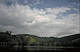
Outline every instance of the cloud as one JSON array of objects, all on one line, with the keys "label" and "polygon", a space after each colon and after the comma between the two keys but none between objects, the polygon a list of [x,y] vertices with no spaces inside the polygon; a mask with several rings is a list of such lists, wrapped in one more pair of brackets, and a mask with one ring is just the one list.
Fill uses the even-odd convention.
[{"label": "cloud", "polygon": [[34,4],[30,4],[30,6],[35,6],[43,3],[44,2],[39,0],[33,0],[37,2],[34,2]]},{"label": "cloud", "polygon": [[40,0],[38,0],[33,4],[35,5],[42,4],[38,1]]},{"label": "cloud", "polygon": [[8,2],[12,1],[13,2],[17,2],[19,0],[0,0],[0,2],[6,2],[4,1]]},{"label": "cloud", "polygon": [[[26,33],[35,35],[40,36],[50,36],[59,37],[71,34],[79,33],[79,14],[73,13],[75,14],[66,14],[65,16],[62,14],[66,13],[72,9],[72,8],[65,7],[61,7],[49,8],[41,9],[33,8],[33,9],[28,5],[21,5],[17,4],[13,5],[13,4],[8,6],[6,5],[0,4],[0,30],[3,31],[10,30],[17,34],[18,33]],[[60,17],[61,14],[61,18],[57,18]]]},{"label": "cloud", "polygon": [[27,4],[28,2],[28,0],[24,0],[24,4]]},{"label": "cloud", "polygon": [[71,8],[65,7],[58,7],[54,8],[46,8],[46,12],[49,13],[51,13],[57,15],[61,13],[67,12],[67,11],[71,10]]}]

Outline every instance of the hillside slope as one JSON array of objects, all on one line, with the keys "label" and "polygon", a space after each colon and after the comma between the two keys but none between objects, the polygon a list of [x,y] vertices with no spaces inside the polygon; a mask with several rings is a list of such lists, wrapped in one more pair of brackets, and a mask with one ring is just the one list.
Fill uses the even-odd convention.
[{"label": "hillside slope", "polygon": [[26,34],[25,34],[11,35],[11,34],[4,32],[6,33],[0,33],[0,46],[3,45],[8,45],[12,46],[16,45],[20,45],[25,46],[23,45],[30,46],[38,46],[36,45],[45,46],[72,46],[77,47],[75,46],[80,47],[80,34],[76,34],[72,35],[59,38],[53,37],[39,37],[34,35]]}]

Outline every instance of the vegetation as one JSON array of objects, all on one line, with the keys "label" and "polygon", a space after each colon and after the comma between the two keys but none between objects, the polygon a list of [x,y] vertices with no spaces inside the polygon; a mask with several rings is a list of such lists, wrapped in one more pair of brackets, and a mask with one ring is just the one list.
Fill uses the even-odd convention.
[{"label": "vegetation", "polygon": [[5,31],[7,32],[0,32],[0,46],[4,45],[13,46],[17,45],[22,46],[26,46],[24,45],[29,46],[65,46],[68,47],[66,46],[80,47],[80,34],[77,34],[64,37],[59,38],[53,37],[39,37],[34,35],[24,34],[12,35],[11,33],[13,32],[9,31]]}]

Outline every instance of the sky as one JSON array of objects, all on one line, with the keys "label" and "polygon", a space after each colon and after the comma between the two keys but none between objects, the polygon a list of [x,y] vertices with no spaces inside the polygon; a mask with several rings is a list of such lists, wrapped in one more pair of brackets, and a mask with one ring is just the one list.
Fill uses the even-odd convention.
[{"label": "sky", "polygon": [[80,3],[79,5],[80,0],[0,0],[0,31],[11,31],[15,34],[29,34],[38,36],[43,37],[61,37],[70,35],[80,33],[79,30],[79,26],[80,24],[79,25],[80,20],[79,22],[80,12],[79,14],[80,10],[79,12],[80,8]]}]

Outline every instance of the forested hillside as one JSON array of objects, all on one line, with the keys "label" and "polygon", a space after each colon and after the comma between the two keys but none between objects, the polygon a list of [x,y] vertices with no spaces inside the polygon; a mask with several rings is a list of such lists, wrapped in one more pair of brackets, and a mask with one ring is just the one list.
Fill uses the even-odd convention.
[{"label": "forested hillside", "polygon": [[59,38],[53,37],[39,37],[34,35],[26,34],[21,34],[13,35],[12,36],[11,31],[7,31],[5,32],[0,32],[0,46],[4,45],[13,46],[17,45],[22,46],[69,46],[80,47],[80,34],[77,34],[64,37]]}]

